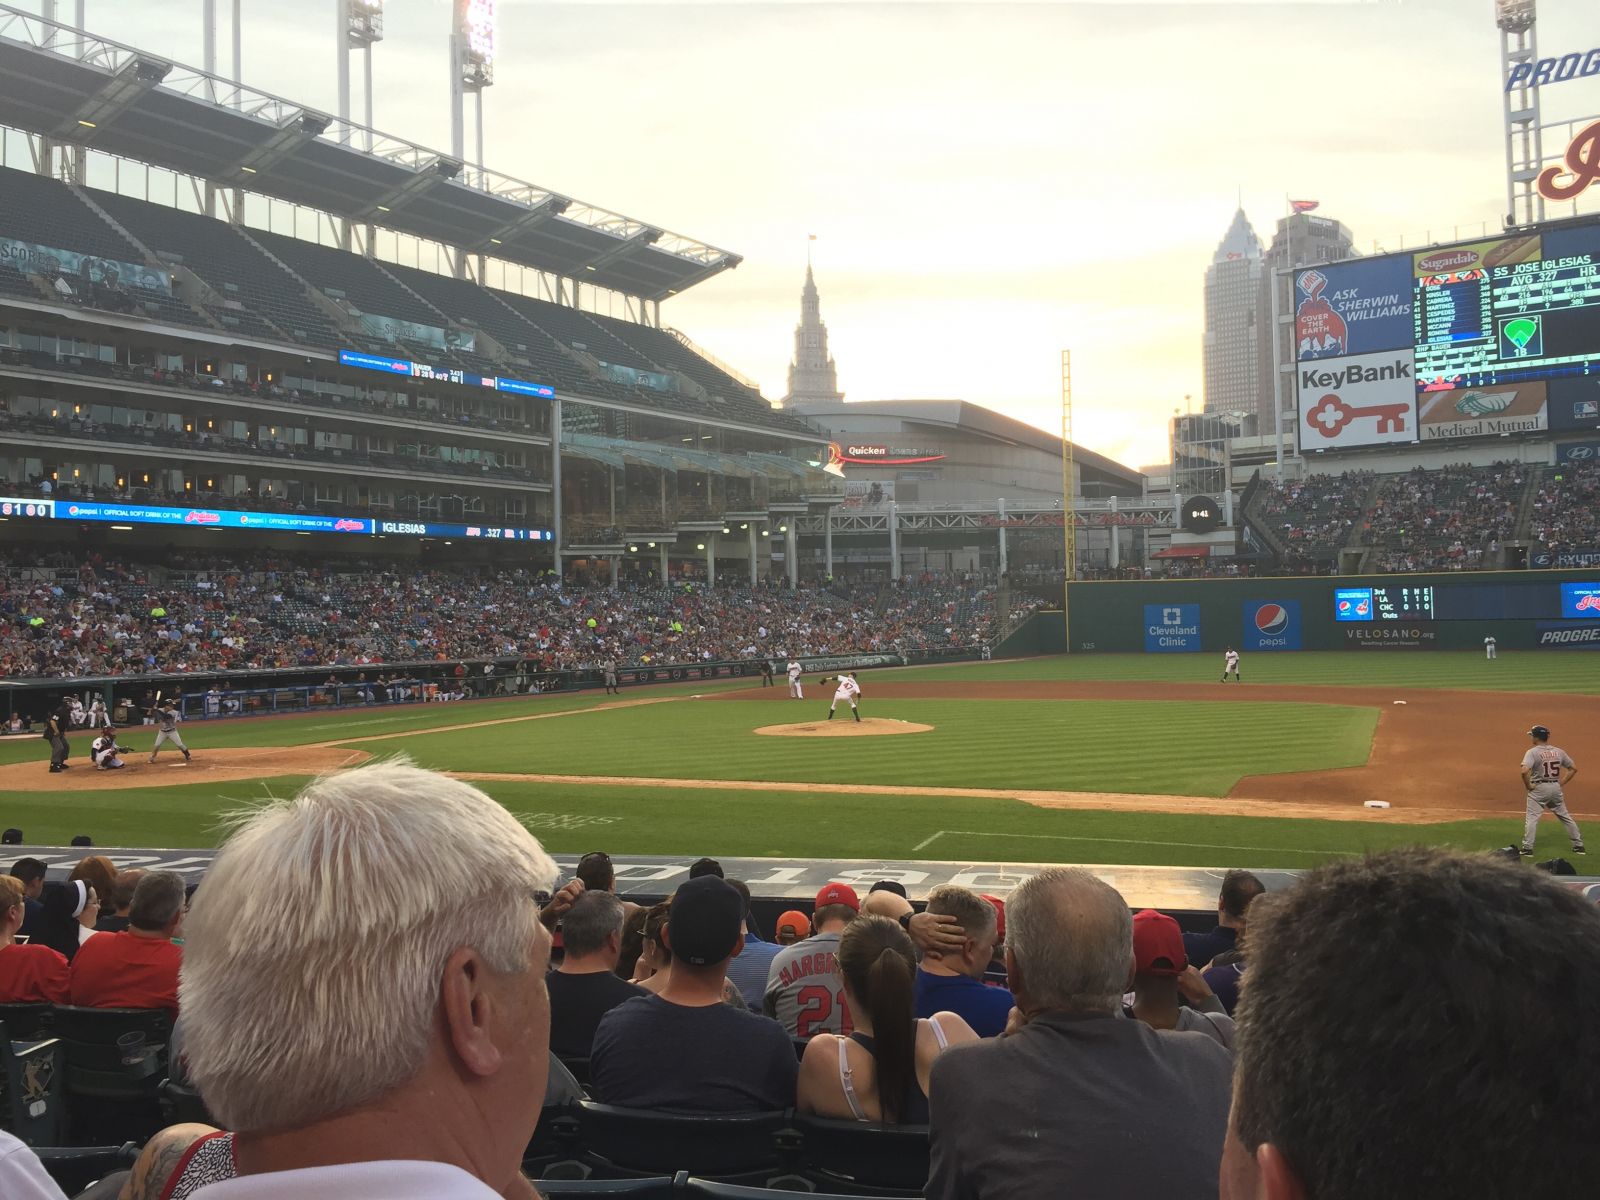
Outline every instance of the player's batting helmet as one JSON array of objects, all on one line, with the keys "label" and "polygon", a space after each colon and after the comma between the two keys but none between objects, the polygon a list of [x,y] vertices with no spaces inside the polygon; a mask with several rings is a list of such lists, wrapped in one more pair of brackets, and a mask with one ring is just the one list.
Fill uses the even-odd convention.
[{"label": "player's batting helmet", "polygon": [[1542,725],[1533,725],[1528,732],[1530,736],[1542,740],[1546,740],[1550,737],[1550,732],[1548,728]]}]

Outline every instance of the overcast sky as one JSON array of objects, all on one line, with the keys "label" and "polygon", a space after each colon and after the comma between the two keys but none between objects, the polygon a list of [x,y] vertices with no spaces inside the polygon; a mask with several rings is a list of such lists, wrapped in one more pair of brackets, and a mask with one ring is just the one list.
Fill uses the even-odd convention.
[{"label": "overcast sky", "polygon": [[[500,0],[500,54],[486,112],[489,167],[745,255],[744,264],[664,306],[663,319],[782,396],[810,233],[825,316],[847,399],[962,398],[1059,430],[1059,350],[1073,349],[1077,440],[1133,465],[1165,461],[1166,419],[1188,394],[1201,403],[1202,275],[1240,197],[1265,242],[1289,195],[1321,200],[1320,214],[1344,220],[1366,252],[1495,227],[1504,208],[1498,46],[1491,0],[1261,0],[1255,3],[882,3],[733,0],[721,3]],[[376,49],[376,126],[430,146],[448,147],[447,0],[388,0],[386,40]],[[331,112],[335,105],[333,0],[245,0],[245,82]],[[199,0],[88,0],[89,28],[187,63],[201,61]],[[1543,53],[1600,46],[1597,0],[1539,0]],[[1548,88],[1545,105],[1563,116],[1600,112],[1600,76]]]}]

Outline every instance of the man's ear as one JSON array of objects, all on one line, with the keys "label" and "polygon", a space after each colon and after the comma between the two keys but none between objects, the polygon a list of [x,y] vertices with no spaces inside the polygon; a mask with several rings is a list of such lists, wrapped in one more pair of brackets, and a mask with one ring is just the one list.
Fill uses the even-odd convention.
[{"label": "man's ear", "polygon": [[488,990],[490,969],[474,949],[463,947],[452,954],[445,965],[440,987],[443,1015],[454,1056],[468,1072],[478,1076],[491,1076],[503,1066],[503,1055],[491,1032],[494,1015],[494,1002]]},{"label": "man's ear", "polygon": [[1127,971],[1127,976],[1124,988],[1124,992],[1132,992],[1134,988],[1137,972],[1137,959],[1130,953]]},{"label": "man's ear", "polygon": [[1306,1190],[1279,1148],[1270,1143],[1264,1143],[1256,1150],[1256,1160],[1262,1200],[1306,1200]]},{"label": "man's ear", "polygon": [[740,937],[735,943],[730,956],[730,960],[739,956],[743,951],[745,947],[744,937]]},{"label": "man's ear", "polygon": [[1004,963],[1006,968],[1008,988],[1015,998],[1022,995],[1026,987],[1021,967],[1011,949],[1007,947],[1004,952]]}]

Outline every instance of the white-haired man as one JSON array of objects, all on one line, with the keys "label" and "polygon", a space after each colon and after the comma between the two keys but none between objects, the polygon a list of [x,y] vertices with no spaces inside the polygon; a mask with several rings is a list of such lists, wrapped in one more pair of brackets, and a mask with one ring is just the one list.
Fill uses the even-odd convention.
[{"label": "white-haired man", "polygon": [[198,1189],[204,1200],[332,1197],[349,1200],[490,1200],[498,1194],[533,1196],[518,1168],[539,1113],[548,1071],[548,1007],[543,978],[551,945],[534,895],[552,888],[558,869],[535,839],[497,803],[471,785],[401,763],[385,763],[323,777],[291,800],[272,802],[239,827],[208,872],[189,919],[181,991],[186,1055],[192,1076],[221,1125],[233,1131],[233,1177]]},{"label": "white-haired man", "polygon": [[1120,1003],[1133,975],[1132,919],[1117,891],[1080,868],[1052,868],[1021,884],[1007,899],[1006,967],[1017,1007],[1005,1036],[953,1048],[936,1060],[930,1079],[931,1148],[928,1200],[1056,1200],[1065,1185],[1076,1194],[1135,1200],[1215,1197],[1229,1102],[1232,1055],[1203,1033],[1159,1032],[1141,1021],[1119,1019]]}]

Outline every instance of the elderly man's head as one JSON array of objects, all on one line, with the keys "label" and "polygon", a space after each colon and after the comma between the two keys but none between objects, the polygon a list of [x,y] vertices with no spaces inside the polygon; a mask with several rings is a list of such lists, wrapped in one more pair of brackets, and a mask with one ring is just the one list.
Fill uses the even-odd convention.
[{"label": "elderly man's head", "polygon": [[512,1182],[539,1111],[548,1064],[548,1005],[543,979],[550,949],[534,894],[552,888],[558,869],[539,844],[502,806],[468,784],[402,763],[378,764],[317,779],[292,800],[274,801],[244,819],[209,871],[188,919],[180,992],[191,1072],[222,1125],[241,1134],[298,1136],[308,1127],[338,1119],[345,1128],[371,1114],[375,1140],[393,1136],[393,1158],[407,1158],[407,1112],[423,1107],[451,1131],[482,1180],[496,1190]]},{"label": "elderly man's head", "polygon": [[1350,1200],[1383,1195],[1419,1200],[1562,1194],[1576,1181],[1600,1175],[1600,1144],[1593,1118],[1600,1105],[1600,1025],[1591,1016],[1600,989],[1600,912],[1578,892],[1513,863],[1414,848],[1323,867],[1251,906],[1251,962],[1239,1005],[1234,1100],[1220,1178],[1223,1200]]},{"label": "elderly man's head", "polygon": [[1107,884],[1080,868],[1051,868],[1024,882],[1011,895],[1007,904],[1007,937],[1005,955],[1010,987],[1021,1009],[1028,1017],[1040,1012],[1114,1012],[1128,987],[1133,973],[1132,917],[1122,897]]}]

